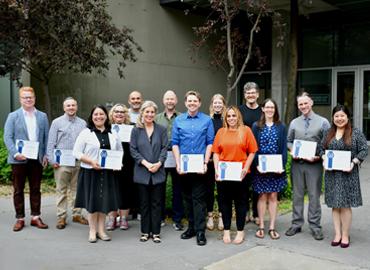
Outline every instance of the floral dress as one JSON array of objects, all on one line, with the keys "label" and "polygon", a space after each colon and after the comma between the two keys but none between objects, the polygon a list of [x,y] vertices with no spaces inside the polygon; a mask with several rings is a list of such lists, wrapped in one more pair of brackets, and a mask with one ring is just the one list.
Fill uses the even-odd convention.
[{"label": "floral dress", "polygon": [[[362,200],[359,175],[359,166],[356,164],[351,172],[346,172],[334,170],[332,171],[325,171],[325,202],[329,208],[341,208],[358,207],[362,205]],[[328,145],[327,150],[336,150],[351,151],[351,159],[358,158],[361,162],[366,158],[368,151],[367,140],[361,131],[354,127],[352,134],[352,141],[351,146],[346,146],[342,138],[338,140],[334,138],[332,140]],[[325,153],[324,144],[326,136],[324,136],[321,145],[320,154],[322,155]]]},{"label": "floral dress", "polygon": [[[257,170],[253,179],[253,190],[257,193],[264,193],[279,192],[283,190],[287,183],[286,176],[285,172],[281,174],[270,173],[260,174]],[[278,139],[279,137],[278,130],[275,124],[269,127],[265,125],[260,134],[259,143],[259,149],[258,154],[282,154],[278,152]]]}]

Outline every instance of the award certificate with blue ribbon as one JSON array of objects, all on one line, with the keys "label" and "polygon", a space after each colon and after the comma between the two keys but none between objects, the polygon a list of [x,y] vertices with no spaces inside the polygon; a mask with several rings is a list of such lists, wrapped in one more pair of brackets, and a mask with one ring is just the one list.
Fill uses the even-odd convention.
[{"label": "award certificate with blue ribbon", "polygon": [[17,138],[16,143],[17,152],[24,155],[26,158],[31,159],[37,159],[38,157],[39,146],[39,142],[35,141],[21,140],[18,140]]},{"label": "award certificate with blue ribbon", "polygon": [[325,159],[324,166],[326,170],[337,170],[346,171],[350,170],[351,164],[351,152],[349,151],[328,150],[327,150],[325,152]]},{"label": "award certificate with blue ribbon", "polygon": [[99,161],[98,159],[99,164],[102,169],[107,169],[120,170],[122,169],[122,165],[123,151],[100,149],[99,152]]},{"label": "award certificate with blue ribbon", "polygon": [[204,173],[204,155],[202,154],[181,154],[180,157],[180,171],[184,173]]},{"label": "award certificate with blue ribbon", "polygon": [[294,140],[293,145],[291,152],[292,156],[295,158],[311,159],[312,158],[316,156],[316,154],[317,142],[301,140]]},{"label": "award certificate with blue ribbon", "polygon": [[131,134],[132,130],[134,126],[132,125],[126,125],[124,124],[120,125],[116,124],[112,124],[112,131],[113,131],[117,134],[121,141],[122,142],[130,142]]},{"label": "award certificate with blue ribbon", "polygon": [[242,162],[231,162],[219,161],[218,166],[218,180],[225,181],[242,181],[241,176],[243,164]]},{"label": "award certificate with blue ribbon", "polygon": [[176,161],[175,159],[172,151],[167,151],[167,157],[165,161],[164,166],[166,168],[176,168]]},{"label": "award certificate with blue ribbon", "polygon": [[267,155],[260,154],[258,157],[258,162],[259,170],[262,172],[282,172],[284,171],[283,167],[282,156],[281,154],[265,154]]},{"label": "award certificate with blue ribbon", "polygon": [[74,167],[76,163],[76,160],[72,153],[73,152],[72,150],[62,149],[54,149],[54,152],[53,161],[61,166],[69,166]]}]

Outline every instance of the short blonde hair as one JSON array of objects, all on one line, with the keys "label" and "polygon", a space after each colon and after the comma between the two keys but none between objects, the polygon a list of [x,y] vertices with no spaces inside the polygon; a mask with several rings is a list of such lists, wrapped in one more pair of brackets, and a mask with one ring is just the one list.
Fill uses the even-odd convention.
[{"label": "short blonde hair", "polygon": [[128,108],[123,104],[119,103],[117,103],[110,109],[109,114],[109,119],[111,123],[111,124],[115,124],[114,120],[113,119],[113,114],[117,107],[122,107],[124,112],[125,117],[124,124],[130,124],[130,117],[128,112]]},{"label": "short blonde hair", "polygon": [[223,115],[226,109],[226,102],[224,97],[220,94],[215,94],[212,98],[210,102],[210,104],[209,109],[211,118],[213,118],[213,117],[215,113],[213,107],[213,103],[215,99],[220,99],[222,101],[223,105],[222,112],[221,110],[221,115]]},{"label": "short blonde hair", "polygon": [[158,110],[158,107],[153,101],[147,100],[142,105],[140,109],[139,116],[137,120],[136,127],[140,128],[144,128],[144,124],[143,117],[144,110],[150,107],[153,107],[155,111],[156,114]]},{"label": "short blonde hair", "polygon": [[25,87],[21,87],[19,90],[19,95],[20,97],[22,93],[25,92],[31,92],[34,96],[35,94],[34,89],[32,87],[28,86],[23,86]]}]

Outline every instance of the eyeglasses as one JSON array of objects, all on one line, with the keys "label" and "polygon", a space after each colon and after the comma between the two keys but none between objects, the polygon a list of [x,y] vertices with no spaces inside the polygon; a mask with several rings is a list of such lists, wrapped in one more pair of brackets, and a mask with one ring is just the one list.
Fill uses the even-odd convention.
[{"label": "eyeglasses", "polygon": [[27,96],[25,97],[21,97],[21,99],[25,100],[29,100],[34,99],[34,96]]},{"label": "eyeglasses", "polygon": [[114,113],[121,114],[127,113],[125,112],[127,111],[122,111],[114,110]]},{"label": "eyeglasses", "polygon": [[254,95],[258,93],[255,91],[251,92],[245,92],[246,95]]}]

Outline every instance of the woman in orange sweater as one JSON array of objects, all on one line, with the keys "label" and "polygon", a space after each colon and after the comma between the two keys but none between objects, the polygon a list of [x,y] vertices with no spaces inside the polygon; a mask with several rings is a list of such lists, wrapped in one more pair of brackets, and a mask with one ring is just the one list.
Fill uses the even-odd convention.
[{"label": "woman in orange sweater", "polygon": [[247,189],[247,185],[245,177],[249,171],[250,166],[258,149],[256,141],[250,128],[244,125],[240,111],[234,106],[229,106],[224,113],[223,127],[217,132],[212,149],[214,153],[215,178],[219,182],[219,162],[223,161],[228,162],[242,162],[242,169],[240,177],[240,181],[230,181],[222,180],[220,184],[219,196],[222,198],[220,208],[224,225],[224,231],[223,240],[226,244],[231,243],[230,233],[230,229],[232,214],[232,202],[234,201],[236,212],[236,216],[237,234],[235,238],[232,242],[236,244],[242,243],[244,239],[244,228],[247,209],[248,196]]}]

